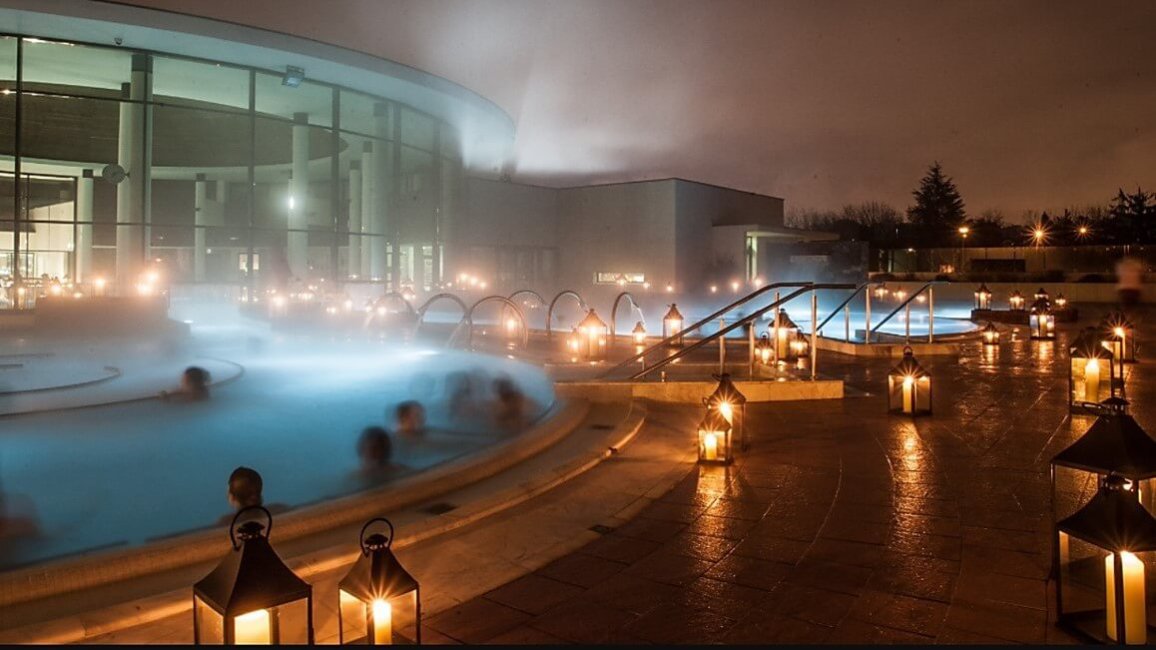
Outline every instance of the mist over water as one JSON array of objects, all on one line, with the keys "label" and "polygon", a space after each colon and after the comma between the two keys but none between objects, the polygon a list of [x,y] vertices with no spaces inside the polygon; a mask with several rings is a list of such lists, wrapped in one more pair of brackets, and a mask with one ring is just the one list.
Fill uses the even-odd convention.
[{"label": "mist over water", "polygon": [[[40,528],[39,537],[0,537],[0,568],[94,548],[128,545],[212,526],[232,509],[226,499],[226,479],[241,464],[258,470],[263,477],[265,503],[292,508],[367,489],[505,441],[519,434],[493,419],[494,380],[508,377],[527,398],[526,422],[538,420],[554,403],[553,385],[539,368],[505,358],[445,349],[433,331],[429,343],[384,339],[370,329],[337,334],[329,330],[280,331],[261,321],[241,316],[231,303],[173,298],[170,317],[189,324],[190,337],[176,344],[144,345],[141,340],[109,339],[97,347],[94,339],[35,337],[20,349],[42,349],[53,358],[122,366],[125,374],[91,390],[111,390],[115,385],[136,401],[66,410],[87,389],[65,389],[49,393],[57,409],[0,417],[0,484],[9,500],[34,514]],[[428,432],[413,438],[393,435],[392,467],[369,477],[359,470],[357,440],[364,427],[376,424],[394,432],[394,409],[404,400],[418,400],[426,408]],[[211,388],[211,397],[202,403],[154,399],[160,390],[176,390],[183,367],[194,361],[229,380]],[[161,379],[133,371],[137,366],[164,368]],[[462,384],[469,387],[469,398],[451,404]],[[11,345],[0,347],[0,354],[12,355]]]}]

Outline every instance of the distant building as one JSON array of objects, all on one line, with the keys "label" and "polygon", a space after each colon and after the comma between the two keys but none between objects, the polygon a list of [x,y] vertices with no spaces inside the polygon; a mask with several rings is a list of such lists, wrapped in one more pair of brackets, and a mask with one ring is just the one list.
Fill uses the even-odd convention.
[{"label": "distant building", "polygon": [[[110,290],[130,290],[142,274],[160,270],[168,282],[236,285],[258,290],[292,281],[367,284],[436,292],[466,278],[493,290],[570,288],[597,293],[625,287],[682,292],[706,291],[706,285],[767,279],[788,258],[774,254],[776,244],[824,237],[783,227],[783,199],[678,179],[555,189],[484,179],[497,176],[513,142],[514,124],[500,108],[462,86],[393,62],[305,39],[203,18],[111,3],[76,0],[0,0],[0,23],[13,33],[0,36],[0,278],[35,283],[44,275],[70,279],[82,287],[106,281]],[[823,255],[806,254],[798,262],[823,266]]]}]

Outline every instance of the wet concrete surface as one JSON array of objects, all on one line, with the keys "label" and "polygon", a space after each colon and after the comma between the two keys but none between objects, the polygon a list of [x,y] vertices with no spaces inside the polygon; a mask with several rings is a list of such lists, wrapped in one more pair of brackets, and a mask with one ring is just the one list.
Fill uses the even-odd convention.
[{"label": "wet concrete surface", "polygon": [[[892,362],[823,354],[824,375],[844,378],[849,387],[847,400],[750,405],[747,419],[752,445],[730,467],[696,466],[680,484],[633,519],[569,555],[469,602],[425,619],[431,642],[481,643],[1076,643],[1055,625],[1054,596],[1048,579],[1051,563],[1049,460],[1093,424],[1090,416],[1068,414],[1066,345],[1084,325],[1097,323],[1104,308],[1089,307],[1080,324],[1062,325],[1054,342],[1030,341],[1026,327],[1005,331],[999,350],[984,351],[977,341],[964,346],[961,356],[919,359],[934,377],[934,415],[916,418],[887,414],[884,386]],[[1151,431],[1156,425],[1151,362],[1127,366],[1126,389],[1134,417]],[[1091,494],[1095,481],[1084,481],[1061,490],[1071,509]],[[1156,328],[1150,319],[1139,327],[1139,341],[1156,338]]]}]

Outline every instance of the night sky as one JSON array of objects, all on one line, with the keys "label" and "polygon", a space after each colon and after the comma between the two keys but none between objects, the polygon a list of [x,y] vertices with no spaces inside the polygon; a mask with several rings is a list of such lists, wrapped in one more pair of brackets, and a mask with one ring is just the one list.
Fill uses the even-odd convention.
[{"label": "night sky", "polygon": [[392,59],[456,81],[496,102],[516,120],[518,136],[509,169],[514,179],[556,186],[676,176],[784,197],[792,208],[836,208],[847,202],[883,200],[903,210],[927,165],[937,158],[957,183],[971,216],[995,207],[1017,222],[1023,210],[1108,202],[1118,187],[1156,189],[1156,2],[974,1],[930,4],[922,1],[619,0],[244,0],[133,0],[137,4],[225,19],[313,38]]}]

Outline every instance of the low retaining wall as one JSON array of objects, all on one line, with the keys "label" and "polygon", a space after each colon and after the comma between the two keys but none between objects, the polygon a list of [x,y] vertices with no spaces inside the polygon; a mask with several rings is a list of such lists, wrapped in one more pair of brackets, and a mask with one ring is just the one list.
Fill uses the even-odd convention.
[{"label": "low retaining wall", "polygon": [[[1028,306],[1034,301],[1032,297],[1039,288],[1045,289],[1053,299],[1061,292],[1070,303],[1116,303],[1119,299],[1116,283],[1050,282],[985,282],[992,294],[992,306],[998,309],[1007,309],[1007,298],[1015,290],[1019,290]],[[946,301],[963,302],[974,305],[974,293],[981,283],[977,282],[944,282],[933,285],[936,303],[941,304]],[[903,288],[910,293],[925,285],[926,281],[898,281],[888,280],[884,282],[889,289]],[[1142,299],[1146,302],[1156,302],[1156,285],[1146,283],[1142,289]]]},{"label": "low retaining wall", "polygon": [[818,338],[818,350],[829,351],[858,357],[879,358],[898,358],[903,356],[904,347],[910,347],[916,356],[940,356],[951,355],[958,356],[961,351],[961,342],[948,342],[922,343],[913,341],[909,343],[899,342],[884,342],[868,344],[850,343],[838,340],[823,338]]},{"label": "low retaining wall", "polygon": [[[649,399],[661,402],[701,404],[703,399],[717,389],[717,382],[712,380],[698,381],[632,382],[560,382],[554,387],[558,395],[580,397],[594,401],[612,401],[626,399]],[[735,384],[750,402],[789,401],[827,399],[842,399],[844,395],[843,380],[821,379],[788,381],[734,380]]]}]

